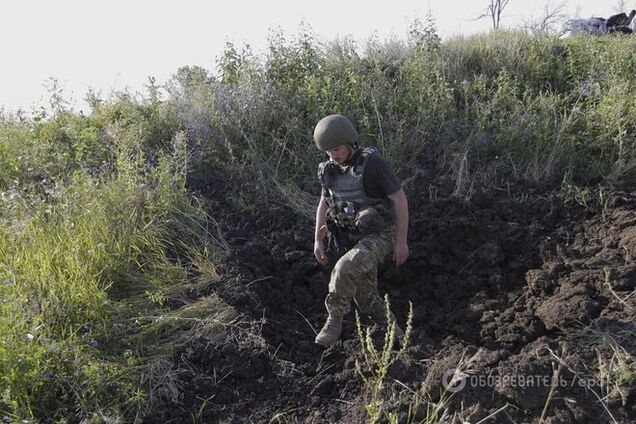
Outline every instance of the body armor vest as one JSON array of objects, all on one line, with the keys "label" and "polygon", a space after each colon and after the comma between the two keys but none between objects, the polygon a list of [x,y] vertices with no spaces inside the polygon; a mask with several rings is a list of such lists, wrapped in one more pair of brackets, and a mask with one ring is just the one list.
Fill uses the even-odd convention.
[{"label": "body armor vest", "polygon": [[327,222],[331,221],[341,230],[353,235],[362,235],[381,231],[393,224],[392,202],[387,198],[372,198],[365,193],[363,183],[367,160],[372,154],[378,152],[374,147],[357,149],[350,161],[351,165],[342,170],[338,165],[328,161],[321,163],[318,172],[321,184],[329,194],[326,198],[328,207]]}]

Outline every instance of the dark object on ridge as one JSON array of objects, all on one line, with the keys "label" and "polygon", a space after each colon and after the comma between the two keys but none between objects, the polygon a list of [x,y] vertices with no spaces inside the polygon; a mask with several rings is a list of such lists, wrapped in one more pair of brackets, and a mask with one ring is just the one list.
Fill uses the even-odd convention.
[{"label": "dark object on ridge", "polygon": [[618,33],[629,34],[633,33],[632,29],[626,26],[617,26],[615,27],[609,27],[608,29],[608,33]]},{"label": "dark object on ridge", "polygon": [[636,14],[636,10],[632,10],[629,16],[624,13],[617,14],[609,17],[606,23],[608,33],[616,33],[631,34],[633,31],[629,26],[632,20]]},{"label": "dark object on ridge", "polygon": [[607,19],[607,28],[616,27],[622,27],[620,26],[628,27],[636,14],[636,10],[632,10],[629,16],[624,13],[613,15]]}]

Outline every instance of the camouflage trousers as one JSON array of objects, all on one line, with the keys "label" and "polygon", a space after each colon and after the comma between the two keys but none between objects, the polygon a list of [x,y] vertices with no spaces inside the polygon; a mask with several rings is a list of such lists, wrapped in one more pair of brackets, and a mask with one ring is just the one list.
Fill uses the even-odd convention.
[{"label": "camouflage trousers", "polygon": [[377,285],[377,268],[392,251],[394,245],[395,231],[393,227],[380,233],[363,236],[359,241],[338,260],[331,273],[329,285],[329,292],[325,301],[326,308],[330,316],[342,316],[349,311],[352,298],[363,313],[370,315],[372,319],[378,323],[385,322],[385,313],[384,302],[379,295]]}]

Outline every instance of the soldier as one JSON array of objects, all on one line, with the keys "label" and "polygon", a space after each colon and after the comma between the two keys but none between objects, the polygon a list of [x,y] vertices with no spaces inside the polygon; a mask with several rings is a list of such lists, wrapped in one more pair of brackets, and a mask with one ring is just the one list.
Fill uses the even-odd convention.
[{"label": "soldier", "polygon": [[[331,274],[328,294],[325,301],[328,317],[315,342],[326,348],[340,339],[343,315],[349,310],[352,298],[356,302],[361,311],[370,315],[377,324],[386,325],[386,312],[377,288],[377,267],[392,252],[396,266],[402,265],[409,256],[407,233],[409,217],[407,199],[398,179],[388,162],[373,148],[358,147],[357,142],[358,135],[352,123],[343,115],[330,115],[319,121],[314,131],[314,140],[318,148],[326,153],[329,159],[319,165],[318,174],[322,191],[316,214],[314,253],[318,262],[323,265],[327,264],[324,242],[328,234],[330,244],[342,251],[346,251],[337,262]],[[396,324],[396,332],[399,336],[403,333]]]}]

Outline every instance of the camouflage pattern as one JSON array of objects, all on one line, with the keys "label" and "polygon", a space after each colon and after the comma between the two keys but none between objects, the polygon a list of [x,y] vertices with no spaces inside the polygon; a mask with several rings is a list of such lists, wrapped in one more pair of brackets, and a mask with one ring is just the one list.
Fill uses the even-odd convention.
[{"label": "camouflage pattern", "polygon": [[329,316],[341,317],[350,310],[350,300],[354,300],[362,312],[368,314],[377,324],[382,324],[386,321],[384,303],[378,292],[377,285],[377,269],[380,264],[392,251],[394,245],[395,229],[392,227],[379,233],[363,236],[355,245],[338,260],[332,272],[329,287],[329,293],[326,298],[325,303]]}]

